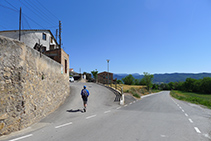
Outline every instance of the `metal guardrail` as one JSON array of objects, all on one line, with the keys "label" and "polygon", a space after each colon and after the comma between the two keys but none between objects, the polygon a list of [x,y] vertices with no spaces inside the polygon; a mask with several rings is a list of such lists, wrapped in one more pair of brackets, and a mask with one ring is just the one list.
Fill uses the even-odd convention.
[{"label": "metal guardrail", "polygon": [[115,100],[113,101],[119,101],[120,103],[120,105],[124,105],[124,100],[125,102],[123,91],[123,86],[120,84],[115,84],[117,83],[113,84],[105,84],[97,83],[99,84],[109,88],[110,90],[111,88],[114,92],[116,96]]},{"label": "metal guardrail", "polygon": [[123,93],[123,86],[120,84],[115,84],[117,83],[113,84],[105,84],[105,86],[107,86],[119,92],[120,95],[124,94]]}]

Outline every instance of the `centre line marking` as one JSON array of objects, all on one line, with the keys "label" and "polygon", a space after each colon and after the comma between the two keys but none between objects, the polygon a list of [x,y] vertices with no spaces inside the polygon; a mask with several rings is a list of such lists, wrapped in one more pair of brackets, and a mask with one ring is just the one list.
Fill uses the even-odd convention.
[{"label": "centre line marking", "polygon": [[15,141],[23,139],[28,137],[33,136],[33,134],[29,134],[29,135],[24,136],[14,139],[8,141]]},{"label": "centre line marking", "polygon": [[127,105],[127,104],[123,106],[125,107],[129,105]]},{"label": "centre line marking", "polygon": [[122,107],[119,107],[115,109],[117,109],[117,110],[121,108]]},{"label": "centre line marking", "polygon": [[189,120],[192,124],[193,123],[192,119],[189,118]]},{"label": "centre line marking", "polygon": [[109,110],[107,111],[103,112],[105,113],[108,113],[112,111]]},{"label": "centre line marking", "polygon": [[95,117],[97,115],[93,115],[91,116],[85,118],[88,119]]},{"label": "centre line marking", "polygon": [[188,117],[188,114],[184,113],[186,114],[184,115]]},{"label": "centre line marking", "polygon": [[71,122],[69,123],[68,123],[61,125],[54,127],[56,128],[60,128],[65,126],[70,125],[73,123]]},{"label": "centre line marking", "polygon": [[195,129],[197,133],[201,133],[201,131],[196,127],[193,128]]},{"label": "centre line marking", "polygon": [[182,112],[186,112],[183,110],[182,108]]}]

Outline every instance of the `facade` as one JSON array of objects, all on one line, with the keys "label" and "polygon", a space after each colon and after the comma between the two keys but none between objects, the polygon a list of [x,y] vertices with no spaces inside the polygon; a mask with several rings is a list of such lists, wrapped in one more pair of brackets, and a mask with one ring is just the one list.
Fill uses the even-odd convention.
[{"label": "facade", "polygon": [[[27,45],[29,47],[37,50],[54,60],[61,64],[62,65],[61,70],[61,72],[68,75],[69,77],[69,55],[66,53],[65,53],[63,49],[61,49],[53,35],[50,30],[21,30],[21,32],[20,41]],[[11,38],[17,40],[19,40],[19,30],[10,30],[6,31],[0,31],[0,35],[3,36]]]},{"label": "facade", "polygon": [[[29,47],[33,48],[38,44],[42,45],[45,50],[51,50],[59,48],[59,46],[53,35],[50,30],[21,30],[21,40],[19,41],[23,42]],[[19,40],[19,30],[9,30],[5,31],[0,31],[0,35],[14,39]]]},{"label": "facade", "polygon": [[99,83],[105,84],[109,84],[108,83],[110,84],[113,83],[113,73],[108,72],[104,71],[105,72],[98,73],[97,78]]},{"label": "facade", "polygon": [[58,49],[50,50],[45,52],[44,54],[52,59],[56,61],[62,65],[61,70],[61,72],[68,75],[69,77],[69,55],[66,53],[65,53],[63,49],[59,48]]}]

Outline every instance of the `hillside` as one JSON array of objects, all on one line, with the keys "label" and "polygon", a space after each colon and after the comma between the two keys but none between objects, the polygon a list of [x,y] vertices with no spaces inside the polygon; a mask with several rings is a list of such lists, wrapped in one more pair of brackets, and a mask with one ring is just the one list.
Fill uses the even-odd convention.
[{"label": "hillside", "polygon": [[[165,83],[174,82],[185,81],[187,77],[188,78],[201,79],[205,77],[211,77],[211,73],[197,73],[199,74],[191,73],[168,73],[164,74],[154,74],[154,78],[153,83],[163,83],[161,82]],[[116,79],[120,80],[130,74],[114,74],[113,78],[118,78]],[[144,76],[137,73],[133,73],[135,74],[132,74],[135,79],[142,79],[143,77]]]}]

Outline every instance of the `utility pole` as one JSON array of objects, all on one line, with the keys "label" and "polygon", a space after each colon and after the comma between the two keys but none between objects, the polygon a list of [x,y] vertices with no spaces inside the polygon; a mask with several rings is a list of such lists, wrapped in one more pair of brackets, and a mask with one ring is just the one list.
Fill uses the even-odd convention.
[{"label": "utility pole", "polygon": [[19,21],[19,41],[21,41],[21,12],[22,14],[21,10],[22,11],[20,6],[20,10]]},{"label": "utility pole", "polygon": [[107,63],[108,75],[108,85],[109,83],[109,61],[111,60],[107,59]]},{"label": "utility pole", "polygon": [[61,21],[59,21],[59,44],[61,50]]},{"label": "utility pole", "polygon": [[57,42],[58,33],[58,29],[56,29],[56,40]]}]

